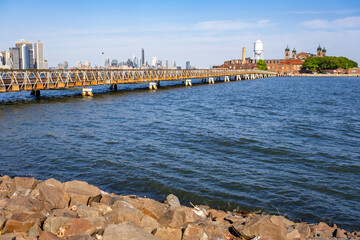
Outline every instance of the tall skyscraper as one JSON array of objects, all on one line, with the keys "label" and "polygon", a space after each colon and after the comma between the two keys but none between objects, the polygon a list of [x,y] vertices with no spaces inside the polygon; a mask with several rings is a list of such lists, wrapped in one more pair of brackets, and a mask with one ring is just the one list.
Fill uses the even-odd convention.
[{"label": "tall skyscraper", "polygon": [[8,49],[10,50],[10,61],[11,69],[16,69],[16,70],[20,69],[20,49],[15,47],[16,48],[12,48]]},{"label": "tall skyscraper", "polygon": [[146,65],[145,64],[145,59],[144,48],[142,48],[141,62],[142,66]]},{"label": "tall skyscraper", "polygon": [[166,68],[167,70],[169,66],[168,63],[168,59],[166,59]]},{"label": "tall skyscraper", "polygon": [[21,64],[22,69],[29,69],[30,67],[30,55],[28,45],[24,44],[23,44],[21,48],[22,55],[22,59]]},{"label": "tall skyscraper", "polygon": [[[20,52],[20,69],[32,69],[34,68],[33,59],[33,47],[32,43],[26,40],[16,41],[15,44],[16,48],[18,48]],[[24,68],[22,65],[23,61],[23,56],[24,54],[22,50],[24,49],[22,47],[24,44],[28,46],[27,51],[25,54],[28,59],[25,59],[25,63],[27,61],[29,62],[29,66],[28,68]]]},{"label": "tall skyscraper", "polygon": [[155,57],[153,57],[152,60],[152,66],[155,67],[156,67],[157,62],[157,58]]},{"label": "tall skyscraper", "polygon": [[35,68],[38,69],[45,69],[44,64],[45,64],[44,57],[44,43],[39,40],[35,43],[34,44],[34,52]]},{"label": "tall skyscraper", "polygon": [[190,61],[186,61],[186,69],[190,69]]}]

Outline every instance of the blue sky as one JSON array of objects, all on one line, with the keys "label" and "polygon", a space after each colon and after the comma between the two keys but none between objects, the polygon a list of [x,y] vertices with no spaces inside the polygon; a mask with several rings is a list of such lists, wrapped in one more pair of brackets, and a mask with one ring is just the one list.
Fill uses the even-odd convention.
[{"label": "blue sky", "polygon": [[[0,36],[0,50],[8,50],[17,40],[24,39],[34,42],[41,39],[45,44],[45,57],[49,62],[50,67],[66,60],[73,66],[78,61],[89,61],[103,66],[104,58],[126,60],[134,55],[140,58],[141,48],[145,49],[145,58],[149,63],[154,56],[161,60],[169,59],[170,64],[176,61],[178,65],[185,66],[185,61],[190,60],[192,65],[201,68],[207,68],[211,65],[217,65],[228,59],[241,58],[242,47],[247,47],[247,57],[253,56],[253,44],[258,38],[264,42],[264,55],[265,59],[276,58],[283,58],[285,47],[296,48],[298,52],[304,51],[314,53],[319,44],[326,47],[329,56],[345,56],[360,63],[360,0],[325,1],[321,0],[283,1],[243,1],[239,0],[161,1],[154,0],[148,1],[112,1],[108,0],[98,1],[76,1],[58,0],[50,1],[34,0],[30,1],[0,0],[0,15],[2,20]],[[99,56],[99,52],[104,52],[105,56]]]}]

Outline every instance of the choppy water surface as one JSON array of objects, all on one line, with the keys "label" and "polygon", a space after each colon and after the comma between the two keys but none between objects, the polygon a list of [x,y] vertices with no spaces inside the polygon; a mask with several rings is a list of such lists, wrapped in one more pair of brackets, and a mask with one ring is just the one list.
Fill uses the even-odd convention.
[{"label": "choppy water surface", "polygon": [[260,211],[285,214],[292,220],[313,222],[322,221],[334,223],[350,230],[359,229],[360,217],[360,79],[352,78],[271,78],[256,80],[187,87],[164,87],[156,91],[151,91],[132,86],[121,86],[119,92],[108,92],[106,87],[95,88],[95,97],[84,98],[77,92],[42,91],[42,99],[36,99],[29,96],[29,92],[0,94],[0,175],[29,176],[41,179],[54,178],[64,181],[76,179],[88,181],[104,190],[121,194],[135,194],[162,200],[170,193],[177,195],[183,203],[207,204],[215,208]]}]

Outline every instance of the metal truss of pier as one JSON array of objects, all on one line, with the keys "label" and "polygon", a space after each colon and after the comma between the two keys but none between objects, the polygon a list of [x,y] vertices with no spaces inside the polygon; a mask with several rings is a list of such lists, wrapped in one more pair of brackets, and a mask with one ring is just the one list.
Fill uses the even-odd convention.
[{"label": "metal truss of pier", "polygon": [[78,87],[87,88],[88,86],[107,85],[117,87],[117,84],[125,84],[148,83],[150,89],[157,86],[160,81],[184,81],[185,85],[191,85],[191,79],[202,79],[202,82],[214,83],[214,78],[219,81],[222,77],[226,81],[230,81],[232,76],[236,80],[243,80],[276,76],[276,73],[257,70],[239,70],[217,69],[176,70],[141,70],[97,69],[88,69],[86,70],[73,69],[69,70],[0,70],[0,92],[7,92],[26,91],[39,92],[40,90],[63,89]]}]

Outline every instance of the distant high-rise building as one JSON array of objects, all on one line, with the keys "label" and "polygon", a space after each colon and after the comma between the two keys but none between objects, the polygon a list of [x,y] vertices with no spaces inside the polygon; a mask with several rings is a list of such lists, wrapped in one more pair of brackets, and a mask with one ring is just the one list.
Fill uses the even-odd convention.
[{"label": "distant high-rise building", "polygon": [[114,67],[118,67],[118,60],[115,59],[111,61],[111,66]]},{"label": "distant high-rise building", "polygon": [[141,52],[142,50],[141,61],[142,66],[146,65],[145,64],[145,59],[144,48],[142,48]]},{"label": "distant high-rise building", "polygon": [[168,59],[166,59],[166,68],[167,70],[169,66],[168,63]]},{"label": "distant high-rise building", "polygon": [[153,57],[152,60],[152,66],[155,67],[156,67],[157,62],[157,58],[155,57]]},{"label": "distant high-rise building", "polygon": [[20,49],[15,47],[16,48],[12,48],[8,49],[10,50],[10,61],[11,69],[16,69],[16,70],[20,69]]},{"label": "distant high-rise building", "polygon": [[110,59],[108,58],[105,59],[104,67],[109,67],[110,65]]},{"label": "distant high-rise building", "polygon": [[[20,69],[32,69],[34,68],[33,53],[33,47],[32,43],[26,40],[23,40],[15,42],[15,47],[19,49],[20,53]],[[25,45],[23,44],[27,45],[27,51],[25,54],[28,59],[25,59],[25,62],[29,61],[29,66],[28,68],[24,68],[22,65],[23,61],[23,56],[24,54],[22,46]]]},{"label": "distant high-rise building", "polygon": [[3,60],[3,56],[1,54],[0,57],[0,66],[1,66],[5,65]]},{"label": "distant high-rise building", "polygon": [[190,61],[186,61],[186,69],[190,69]]},{"label": "distant high-rise building", "polygon": [[63,66],[64,69],[67,69],[68,67],[69,66],[67,61],[64,61]]},{"label": "distant high-rise building", "polygon": [[45,69],[44,64],[44,43],[39,40],[40,41],[35,42],[34,45],[34,56],[35,68],[38,69]]},{"label": "distant high-rise building", "polygon": [[22,54],[22,58],[21,65],[22,69],[29,69],[30,67],[30,55],[28,45],[24,44],[23,43],[21,50]]},{"label": "distant high-rise building", "polygon": [[11,61],[10,58],[11,54],[10,56],[10,51],[2,51],[0,55],[2,56],[3,65],[9,67],[10,69],[11,65]]}]

